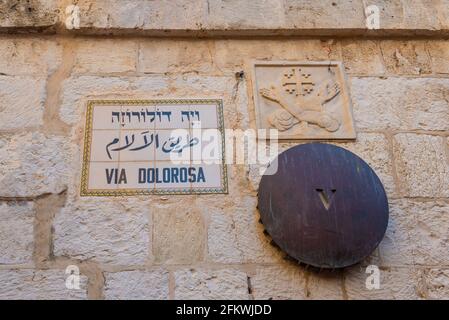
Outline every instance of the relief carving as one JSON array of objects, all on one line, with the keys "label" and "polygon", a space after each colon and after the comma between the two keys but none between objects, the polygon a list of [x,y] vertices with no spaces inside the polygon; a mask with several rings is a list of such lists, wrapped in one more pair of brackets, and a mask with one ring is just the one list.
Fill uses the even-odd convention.
[{"label": "relief carving", "polygon": [[255,90],[256,114],[258,122],[258,127],[266,129],[275,128],[280,131],[280,138],[293,139],[351,139],[355,138],[349,99],[345,85],[341,65],[337,63],[304,63],[288,66],[283,63],[278,67],[275,63],[263,62],[255,65]]}]

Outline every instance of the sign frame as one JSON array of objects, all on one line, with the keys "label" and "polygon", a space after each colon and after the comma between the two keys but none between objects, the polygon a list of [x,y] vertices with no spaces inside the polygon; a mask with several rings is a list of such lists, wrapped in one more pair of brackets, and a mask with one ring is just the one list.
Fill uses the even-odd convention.
[{"label": "sign frame", "polygon": [[[80,196],[84,197],[89,196],[98,196],[102,197],[111,196],[132,196],[155,195],[177,195],[200,194],[228,194],[228,187],[227,166],[225,160],[225,135],[224,124],[223,103],[223,99],[208,98],[200,99],[192,98],[182,98],[178,99],[125,99],[97,100],[92,99],[87,101],[86,119],[84,131],[84,142],[81,173]],[[176,105],[183,106],[187,104],[216,104],[217,108],[218,123],[218,127],[221,137],[221,164],[219,164],[221,176],[221,188],[181,188],[177,190],[149,188],[147,189],[88,189],[89,173],[89,166],[92,148],[93,116],[94,107],[99,106],[111,106],[162,105]]]}]

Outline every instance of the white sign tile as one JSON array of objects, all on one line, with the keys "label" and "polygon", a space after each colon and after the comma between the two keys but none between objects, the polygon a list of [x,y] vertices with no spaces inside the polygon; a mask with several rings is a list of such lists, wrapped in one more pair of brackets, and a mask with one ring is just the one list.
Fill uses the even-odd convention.
[{"label": "white sign tile", "polygon": [[[221,100],[180,99],[178,100],[99,100],[89,101],[88,105],[84,149],[84,159],[81,186],[81,196],[106,196],[125,195],[203,193],[227,193],[227,179],[223,156],[223,113]],[[195,163],[191,162],[195,156]]]}]

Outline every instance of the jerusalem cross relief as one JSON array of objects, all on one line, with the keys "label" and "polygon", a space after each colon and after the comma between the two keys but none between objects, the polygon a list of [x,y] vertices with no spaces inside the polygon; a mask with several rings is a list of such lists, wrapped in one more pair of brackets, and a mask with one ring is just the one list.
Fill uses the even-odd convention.
[{"label": "jerusalem cross relief", "polygon": [[256,118],[258,129],[279,129],[279,139],[355,139],[356,135],[354,130],[350,98],[346,84],[345,77],[341,63],[325,61],[326,62],[255,62],[253,72],[254,101],[256,106]]}]

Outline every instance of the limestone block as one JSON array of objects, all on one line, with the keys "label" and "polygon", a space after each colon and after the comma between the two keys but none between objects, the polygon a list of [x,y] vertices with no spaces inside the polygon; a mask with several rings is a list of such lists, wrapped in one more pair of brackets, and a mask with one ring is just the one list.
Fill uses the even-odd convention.
[{"label": "limestone block", "polygon": [[360,2],[356,0],[342,1],[316,1],[310,0],[304,1],[286,0],[284,3],[284,7],[286,18],[286,22],[290,25],[297,28],[318,28],[316,29],[333,28],[345,29],[348,28],[365,28],[365,22],[363,10],[363,7]]},{"label": "limestone block", "polygon": [[351,86],[353,105],[353,110],[356,126],[361,129],[374,130],[390,129],[413,130],[449,130],[449,113],[447,112],[449,104],[445,95],[449,87],[449,79],[421,78],[391,78],[383,79],[368,77],[366,78],[352,78],[351,82]]},{"label": "limestone block", "polygon": [[136,71],[137,57],[137,43],[134,41],[125,41],[104,40],[100,41],[79,41],[77,51],[76,61],[73,70],[74,74],[85,73],[110,73],[131,72]]},{"label": "limestone block", "polygon": [[53,73],[60,64],[62,59],[62,46],[55,41],[38,38],[23,38],[15,37],[13,38],[6,38],[0,39],[0,74],[13,75],[28,75],[33,74],[41,76],[45,76],[47,74]]},{"label": "limestone block", "polygon": [[0,2],[0,28],[9,28],[13,27],[18,28],[24,28],[28,27],[33,28],[53,27],[58,21],[58,6],[59,0],[9,0]]},{"label": "limestone block", "polygon": [[362,41],[344,40],[341,43],[342,57],[346,71],[350,74],[376,75],[385,73],[385,68],[383,64],[381,50],[378,42],[369,40]]},{"label": "limestone block", "polygon": [[445,300],[449,300],[449,269],[441,269],[434,268],[430,269],[424,269],[419,272],[419,279],[418,283],[417,290],[420,296],[425,299]]},{"label": "limestone block", "polygon": [[106,300],[163,300],[168,299],[169,282],[168,272],[163,270],[153,270],[149,271],[126,271],[111,273],[105,273],[105,280],[104,295]]},{"label": "limestone block", "polygon": [[385,299],[396,299],[400,300],[417,299],[418,297],[416,290],[417,280],[417,272],[413,267],[393,268],[385,268],[379,269],[380,275],[379,289],[369,289],[366,285],[367,278],[374,274],[368,273],[366,268],[356,265],[345,270],[344,276],[345,278],[345,288],[349,299],[363,300],[368,299],[378,300]]},{"label": "limestone block", "polygon": [[245,273],[237,270],[227,269],[209,270],[184,269],[175,272],[175,299],[196,299],[200,300],[209,299],[235,300],[242,299],[248,299],[248,292],[247,277]]},{"label": "limestone block", "polygon": [[148,211],[149,203],[143,199],[139,201],[134,198],[123,199],[119,198],[100,198],[94,197],[77,199],[75,195],[74,199],[70,199],[64,208],[56,216],[53,223],[54,233],[54,256],[62,256],[85,260],[90,259],[104,264],[119,265],[142,265],[148,262],[151,245],[150,220]]},{"label": "limestone block", "polygon": [[165,40],[153,40],[143,41],[140,46],[139,63],[139,71],[150,74],[155,73],[165,74],[166,73],[211,73],[214,69],[213,53],[214,49],[214,42],[209,40]]},{"label": "limestone block", "polygon": [[431,136],[422,134],[404,133],[394,135],[393,149],[397,173],[403,189],[401,192],[405,195],[413,197],[447,197],[449,194],[449,188],[447,188],[449,181],[449,168],[447,164],[446,152],[443,138],[438,136]]},{"label": "limestone block", "polygon": [[411,235],[416,247],[414,254],[416,264],[425,265],[442,265],[446,266],[449,265],[449,204],[443,201],[429,201],[423,202],[411,201],[407,209],[414,212],[416,224],[411,231]]},{"label": "limestone block", "polygon": [[249,263],[254,262],[258,263],[275,262],[280,261],[284,254],[278,249],[269,244],[270,238],[263,233],[263,226],[259,221],[259,215],[256,209],[257,199],[253,197],[236,198],[234,203],[224,210],[210,207],[203,211],[209,213],[209,222],[207,238],[208,240],[208,254],[210,261],[222,263]]},{"label": "limestone block", "polygon": [[30,202],[5,202],[0,204],[0,264],[17,264],[32,263],[33,247],[34,204]]},{"label": "limestone block", "polygon": [[66,280],[67,276],[64,269],[57,270],[0,270],[0,299],[9,300],[17,299],[20,300],[76,300],[87,299],[87,277],[80,274],[80,289],[67,289],[66,284]]},{"label": "limestone block", "polygon": [[88,76],[75,76],[64,81],[62,85],[62,103],[60,109],[60,116],[63,121],[69,124],[79,123],[84,115],[86,108],[86,104],[88,97],[105,97],[118,96],[122,99],[128,97],[131,99],[138,96],[142,97],[146,96],[147,98],[157,94],[157,92],[167,88],[167,79],[160,76],[132,77],[110,77]]},{"label": "limestone block", "polygon": [[436,41],[428,42],[428,50],[431,57],[432,65],[432,69],[434,73],[441,74],[449,74],[449,41],[445,41],[441,40],[442,41]]},{"label": "limestone block", "polygon": [[431,61],[426,49],[426,41],[408,41],[386,40],[380,42],[380,44],[386,67],[388,72],[396,74],[413,74],[417,75],[422,74],[427,74],[431,73]]},{"label": "limestone block", "polygon": [[416,248],[416,243],[417,239],[413,238],[413,230],[416,226],[416,211],[412,203],[407,200],[400,199],[402,200],[390,200],[389,205],[389,220],[387,230],[385,235],[379,246],[380,256],[380,260],[377,264],[384,266],[395,266],[414,265],[414,255]]},{"label": "limestone block", "polygon": [[253,295],[255,299],[272,300],[270,299],[279,300],[288,299],[301,300],[307,298],[306,279],[303,269],[299,265],[284,263],[284,264],[277,266],[258,267],[255,275],[251,277],[251,283],[253,291]]},{"label": "limestone block", "polygon": [[153,215],[153,251],[155,262],[171,264],[176,263],[185,264],[198,262],[203,260],[205,241],[205,228],[203,219],[200,212],[193,207],[186,206],[184,202],[180,202],[180,207],[176,208],[170,205],[162,205],[156,206]]},{"label": "limestone block", "polygon": [[46,96],[46,79],[41,77],[35,78],[24,76],[0,76],[0,111],[1,115],[0,120],[0,130],[6,130],[21,129],[31,127],[37,128],[43,124],[43,115]]},{"label": "limestone block", "polygon": [[0,196],[7,197],[32,197],[48,193],[59,193],[66,189],[68,181],[70,159],[70,151],[71,145],[67,141],[65,137],[59,136],[51,136],[36,132],[27,132],[15,135],[8,134],[0,137]]}]

